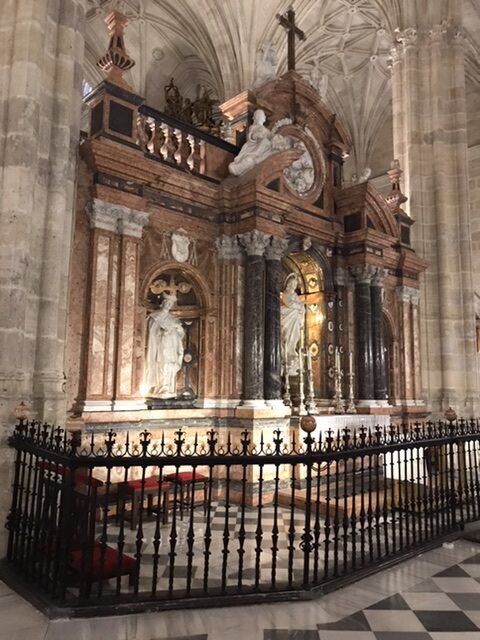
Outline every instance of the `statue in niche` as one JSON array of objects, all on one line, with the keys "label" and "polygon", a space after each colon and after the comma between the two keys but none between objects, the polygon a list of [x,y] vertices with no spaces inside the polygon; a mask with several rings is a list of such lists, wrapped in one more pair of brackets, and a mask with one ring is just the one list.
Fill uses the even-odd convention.
[{"label": "statue in niche", "polygon": [[279,134],[274,134],[265,125],[266,117],[265,112],[261,109],[257,109],[253,115],[253,124],[248,128],[247,139],[236,159],[229,166],[230,173],[235,176],[241,176],[260,163],[274,153],[289,148],[289,142],[285,137]]},{"label": "statue in niche", "polygon": [[146,361],[146,373],[145,380],[148,396],[166,399],[176,397],[176,377],[182,366],[184,351],[183,341],[185,332],[179,319],[174,316],[169,312],[177,301],[175,294],[164,293],[160,308],[152,312],[148,319],[148,339]]},{"label": "statue in niche", "polygon": [[174,78],[171,78],[170,83],[164,87],[165,103],[164,112],[168,115],[175,117],[179,117],[182,112],[183,103],[183,99],[178,88],[174,83]]},{"label": "statue in niche", "polygon": [[276,50],[272,45],[267,47],[263,47],[259,49],[256,55],[254,81],[253,86],[258,87],[276,78],[277,58],[277,54]]},{"label": "statue in niche", "polygon": [[292,272],[287,278],[282,296],[281,319],[281,328],[283,352],[283,358],[285,365],[286,375],[293,376],[298,374],[299,368],[299,353],[297,349],[300,340],[305,318],[305,306],[296,291],[298,284],[297,276]]}]

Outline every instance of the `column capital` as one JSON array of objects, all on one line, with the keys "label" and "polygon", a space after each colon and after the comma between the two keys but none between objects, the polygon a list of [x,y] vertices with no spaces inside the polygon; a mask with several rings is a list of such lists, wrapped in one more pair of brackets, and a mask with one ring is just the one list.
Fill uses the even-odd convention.
[{"label": "column capital", "polygon": [[376,267],[374,272],[372,276],[372,286],[381,287],[383,287],[385,277],[388,275],[388,270],[384,268],[380,267]]},{"label": "column capital", "polygon": [[367,265],[357,265],[350,268],[350,272],[357,284],[371,284],[373,276],[376,274],[377,267],[373,265]]},{"label": "column capital", "polygon": [[285,256],[288,249],[288,240],[284,238],[273,236],[270,243],[266,248],[265,252],[265,256],[267,260],[274,260],[279,261]]},{"label": "column capital", "polygon": [[352,275],[347,268],[341,267],[336,267],[334,274],[334,280],[336,285],[339,286],[351,287],[353,283]]},{"label": "column capital", "polygon": [[406,304],[410,303],[414,305],[418,305],[420,296],[419,290],[415,288],[406,286],[400,286],[396,288],[396,293],[397,299]]},{"label": "column capital", "polygon": [[89,219],[91,229],[100,229],[116,233],[117,229],[117,217],[113,213],[113,205],[102,200],[95,198],[86,204],[86,212]]},{"label": "column capital", "polygon": [[121,212],[119,212],[118,225],[118,232],[122,235],[130,236],[138,238],[142,238],[143,227],[147,224],[149,217],[148,213],[141,212],[123,207]]},{"label": "column capital", "polygon": [[266,248],[270,242],[271,236],[256,229],[237,236],[239,242],[245,249],[248,256],[263,256]]},{"label": "column capital", "polygon": [[134,210],[122,205],[114,204],[94,197],[94,199],[88,203],[86,210],[90,223],[90,228],[96,228],[101,229],[115,233],[141,238],[142,234],[143,228],[148,221],[149,216],[147,213]]},{"label": "column capital", "polygon": [[224,234],[216,238],[215,243],[217,253],[220,259],[227,260],[239,260],[242,255],[242,251],[238,241],[237,236],[229,236]]}]

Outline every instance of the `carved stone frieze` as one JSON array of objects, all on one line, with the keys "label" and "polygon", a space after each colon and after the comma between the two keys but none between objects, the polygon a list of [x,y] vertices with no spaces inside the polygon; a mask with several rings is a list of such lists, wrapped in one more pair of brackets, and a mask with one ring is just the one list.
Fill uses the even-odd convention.
[{"label": "carved stone frieze", "polygon": [[251,256],[255,255],[260,256],[264,255],[265,250],[269,243],[271,238],[270,235],[255,229],[255,230],[238,235],[238,240],[242,247],[243,246],[246,251],[247,255]]}]

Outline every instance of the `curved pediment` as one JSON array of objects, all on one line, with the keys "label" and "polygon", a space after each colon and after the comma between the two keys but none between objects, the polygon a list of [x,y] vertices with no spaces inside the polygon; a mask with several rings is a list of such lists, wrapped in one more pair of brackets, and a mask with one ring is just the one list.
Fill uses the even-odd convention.
[{"label": "curved pediment", "polygon": [[317,92],[296,72],[290,71],[279,78],[269,82],[258,89],[256,93],[257,106],[265,110],[269,121],[273,123],[288,117],[293,117],[298,125],[311,131],[316,140],[320,143],[332,148],[341,156],[349,153],[352,143],[348,131],[332,112],[328,110]]},{"label": "curved pediment", "polygon": [[364,182],[336,192],[335,199],[337,217],[342,220],[344,228],[347,233],[364,229],[371,229],[397,239],[399,234],[398,225],[394,215],[384,197],[370,183]]}]

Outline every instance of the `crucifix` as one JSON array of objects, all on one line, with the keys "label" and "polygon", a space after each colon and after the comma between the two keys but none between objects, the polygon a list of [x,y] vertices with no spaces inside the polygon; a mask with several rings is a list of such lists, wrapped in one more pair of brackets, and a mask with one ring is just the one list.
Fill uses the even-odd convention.
[{"label": "crucifix", "polygon": [[288,70],[295,70],[295,52],[296,36],[301,40],[305,40],[306,36],[304,32],[297,27],[295,23],[295,12],[291,6],[284,16],[277,14],[277,18],[279,22],[285,29],[288,33]]}]

